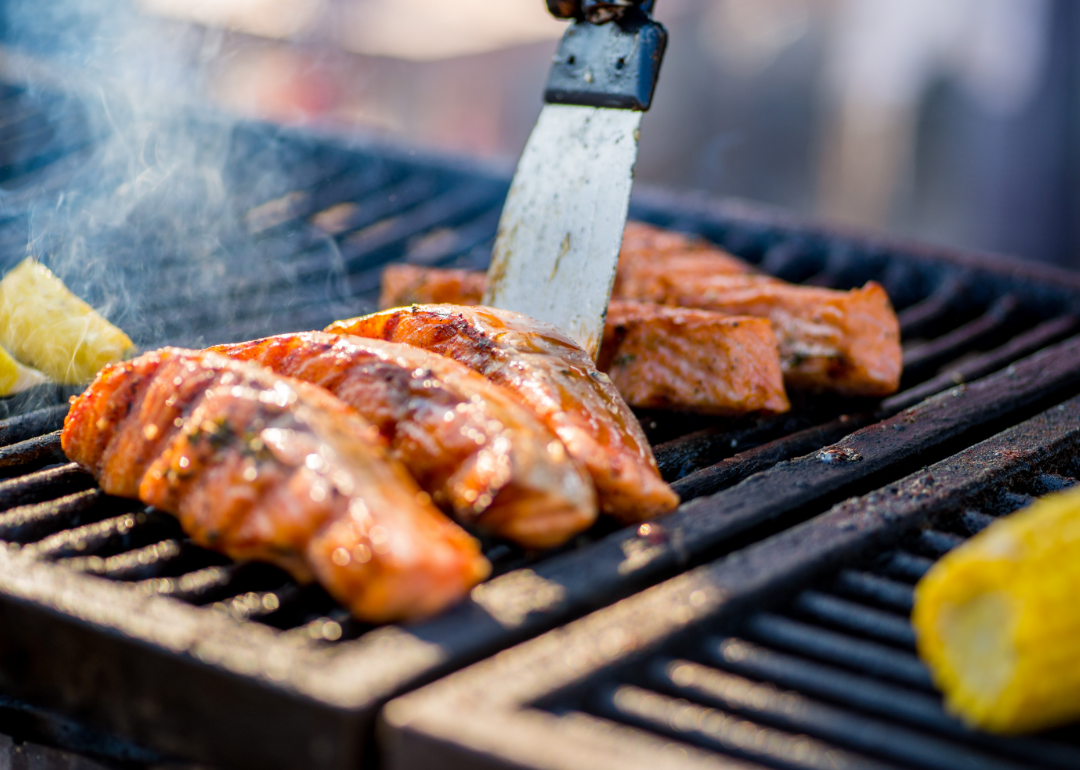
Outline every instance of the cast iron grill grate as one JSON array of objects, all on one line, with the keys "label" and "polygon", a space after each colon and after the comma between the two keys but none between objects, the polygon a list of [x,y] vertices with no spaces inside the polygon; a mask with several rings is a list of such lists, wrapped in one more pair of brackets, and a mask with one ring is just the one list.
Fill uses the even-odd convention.
[{"label": "cast iron grill grate", "polygon": [[[917,657],[910,616],[914,585],[938,558],[990,524],[1047,493],[1076,485],[1079,470],[1080,400],[1074,399],[890,486],[846,502],[818,518],[509,651],[390,704],[386,709],[389,767],[405,768],[433,761],[446,768],[540,767],[539,758],[525,756],[515,747],[549,745],[559,736],[569,746],[560,766],[586,768],[598,756],[619,767],[711,767],[710,758],[734,762],[737,767],[800,768],[1072,768],[1080,764],[1080,732],[1073,726],[1030,737],[999,737],[969,728],[945,711],[926,667]],[[486,721],[501,725],[494,740],[473,726]]]},{"label": "cast iron grill grate", "polygon": [[660,655],[636,667],[633,676],[611,682],[582,705],[582,711],[771,767],[862,767],[877,759],[892,767],[950,770],[957,768],[1072,768],[1080,765],[1080,735],[1069,729],[1041,738],[1000,738],[971,730],[945,711],[927,668],[915,655],[915,634],[909,622],[916,582],[938,558],[1001,516],[1028,505],[1039,495],[1077,484],[1076,478],[1043,473],[1006,489],[995,489],[988,500],[908,537],[902,547],[887,549],[864,564],[846,566],[799,593],[785,605],[752,615],[729,633],[708,633],[678,656]]},{"label": "cast iron grill grate", "polygon": [[[561,550],[541,558],[500,542],[485,543],[497,576],[465,603],[436,619],[403,629],[375,629],[355,622],[318,587],[301,587],[273,567],[232,564],[188,542],[169,516],[104,494],[59,451],[58,435],[70,390],[50,388],[1,401],[0,459],[0,539],[14,544],[0,560],[0,620],[9,631],[6,643],[36,664],[19,668],[0,655],[0,680],[13,692],[169,752],[230,765],[352,767],[367,750],[374,713],[387,698],[785,527],[951,453],[1080,390],[1080,280],[1069,274],[817,229],[763,212],[647,193],[635,199],[635,217],[702,235],[782,278],[842,289],[880,280],[900,309],[908,371],[903,392],[882,402],[816,398],[781,418],[733,422],[655,413],[641,415],[664,471],[690,504],[661,524],[625,531],[604,523]],[[99,304],[145,348],[167,343],[194,346],[309,328],[374,309],[381,269],[391,261],[484,268],[508,181],[470,166],[258,125],[228,126],[223,182],[229,191],[221,215],[207,222],[209,238],[191,242],[169,238],[172,215],[136,209],[120,227],[87,235],[87,254],[110,254],[108,279],[125,290],[120,300],[103,296],[100,274],[63,260],[70,228],[40,228],[40,214],[73,199],[95,167],[98,137],[66,101],[73,129],[55,132],[39,116],[52,109],[37,96],[15,89],[0,95],[0,109],[45,129],[12,133],[0,153],[0,241],[9,267],[28,244],[78,292]],[[809,454],[843,439],[862,461],[825,466]],[[102,691],[80,673],[88,657],[114,691]],[[74,640],[43,649],[33,634],[57,635]]]}]

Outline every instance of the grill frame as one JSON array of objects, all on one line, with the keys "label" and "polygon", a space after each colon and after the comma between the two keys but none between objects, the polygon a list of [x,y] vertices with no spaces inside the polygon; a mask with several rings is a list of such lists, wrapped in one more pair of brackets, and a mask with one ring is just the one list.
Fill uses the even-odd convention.
[{"label": "grill frame", "polygon": [[[562,717],[550,710],[594,696],[611,681],[626,681],[616,671],[643,670],[657,657],[674,657],[703,637],[735,635],[747,619],[787,606],[806,587],[839,570],[871,564],[879,554],[924,532],[951,525],[975,503],[1001,511],[1002,490],[1041,484],[1035,477],[1063,469],[1074,475],[1080,468],[1074,457],[1080,445],[1080,397],[1075,397],[951,457],[868,494],[845,501],[817,517],[717,561],[684,574],[389,703],[383,711],[379,729],[385,765],[389,770],[428,766],[482,770],[540,768],[763,767],[751,759],[712,752],[633,727],[574,712]],[[984,739],[992,751],[1014,740],[1013,755],[1022,754],[1028,739]],[[1056,766],[1080,757],[1080,746],[1065,746]],[[1005,511],[1024,501],[1008,499]]]},{"label": "grill frame", "polygon": [[[826,509],[835,501],[898,477],[914,466],[978,440],[1080,388],[1080,338],[1058,343],[1055,351],[1029,355],[1073,332],[1080,312],[1080,277],[1062,270],[826,228],[745,204],[640,190],[632,200],[632,216],[707,237],[774,273],[815,283],[852,284],[868,270],[897,269],[912,289],[900,316],[907,330],[955,327],[959,336],[923,353],[923,360],[943,361],[972,347],[971,325],[989,317],[994,330],[1005,324],[986,313],[1011,293],[1025,311],[1048,317],[1024,345],[1015,340],[956,366],[887,403],[854,402],[862,411],[841,417],[833,404],[808,429],[791,433],[784,424],[716,425],[659,448],[659,454],[698,453],[694,472],[679,480],[683,493],[714,496],[696,501],[645,536],[623,529],[536,562],[511,561],[473,599],[422,625],[378,629],[350,642],[299,644],[260,624],[217,615],[163,596],[143,596],[133,586],[73,572],[66,567],[0,549],[0,634],[0,685],[11,693],[165,752],[236,767],[353,767],[374,759],[373,727],[378,710],[386,700]],[[490,207],[509,183],[503,175],[466,163],[365,146],[278,127],[244,125],[239,156],[265,163],[259,141],[279,145],[301,158],[331,157],[329,168],[301,166],[303,178],[269,202],[250,198],[241,183],[236,200],[267,213],[247,255],[275,264],[296,260],[327,289],[303,295],[296,307],[257,306],[235,324],[214,331],[213,343],[321,324],[340,314],[343,300],[357,313],[373,302],[379,268],[395,258],[480,267],[495,228]],[[434,199],[414,180],[409,207],[386,207],[346,244],[313,234],[306,217],[328,203],[357,158],[444,179]],[[0,476],[14,476],[55,460],[55,437],[36,437],[34,426],[56,426],[56,409],[0,424],[0,443],[26,441],[0,448]],[[861,427],[863,432],[841,442],[865,454],[860,464],[831,467],[826,475],[804,460],[777,465],[836,441]],[[778,480],[811,485],[781,511],[759,492]],[[320,254],[345,246],[358,267],[324,275]],[[914,425],[923,443],[877,436],[882,419]],[[460,244],[423,251],[423,240],[449,221]],[[365,189],[363,201],[409,191],[410,178],[388,171],[395,186]],[[0,484],[0,505],[22,502],[18,478]],[[34,196],[21,193],[6,200],[11,207],[33,208]],[[921,404],[919,399],[981,377],[981,381]],[[189,338],[170,341],[206,342],[207,330],[191,327]],[[477,200],[454,201],[453,191],[460,182]],[[40,182],[62,159],[29,171]],[[178,304],[159,298],[153,312],[170,313]],[[734,437],[751,449],[736,454],[724,448]],[[50,404],[66,394],[52,389],[40,397]],[[47,148],[37,148],[33,157],[54,159]],[[190,307],[176,328],[199,314]],[[24,400],[4,407],[18,413]]]},{"label": "grill frame", "polygon": [[[838,447],[856,450],[864,459],[852,464],[823,465],[810,456],[776,466],[730,489],[692,503],[659,524],[649,536],[625,529],[581,548],[508,573],[485,585],[483,594],[430,621],[404,629],[386,626],[351,642],[299,646],[267,627],[187,606],[163,596],[145,596],[133,585],[92,578],[21,552],[0,551],[0,684],[9,692],[165,752],[228,765],[348,767],[371,760],[376,747],[370,740],[377,711],[391,697],[646,587],[785,526],[881,480],[880,473],[899,475],[904,463],[924,464],[930,451],[945,455],[1080,387],[1080,339],[1073,338],[965,387],[961,385],[847,437]],[[797,491],[782,505],[760,491],[777,487],[777,480]],[[15,493],[32,475],[7,481]],[[64,468],[36,474],[79,474]]]}]

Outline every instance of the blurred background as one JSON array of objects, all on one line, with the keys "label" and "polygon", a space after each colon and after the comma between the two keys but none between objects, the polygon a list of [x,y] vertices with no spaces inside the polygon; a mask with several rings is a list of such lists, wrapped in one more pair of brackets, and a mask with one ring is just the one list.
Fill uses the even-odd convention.
[{"label": "blurred background", "polygon": [[[671,41],[654,107],[645,122],[638,171],[640,183],[750,199],[829,221],[922,238],[936,243],[1002,252],[1080,269],[1080,4],[1073,0],[659,0],[656,16],[669,27]],[[548,16],[543,0],[135,0],[136,12],[171,30],[179,52],[200,72],[196,96],[236,114],[374,137],[391,142],[483,158],[511,168],[542,105],[540,95],[563,24]]]}]

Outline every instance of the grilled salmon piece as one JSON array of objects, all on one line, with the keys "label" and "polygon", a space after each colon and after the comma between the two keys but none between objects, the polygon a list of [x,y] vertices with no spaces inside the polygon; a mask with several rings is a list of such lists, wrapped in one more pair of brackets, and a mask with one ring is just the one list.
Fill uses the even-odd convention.
[{"label": "grilled salmon piece", "polygon": [[[757,411],[780,413],[791,408],[785,392],[776,337],[769,320],[744,317],[733,317],[709,311],[680,309],[613,299],[609,306],[597,367],[610,376],[623,398],[633,407],[675,409],[723,415],[739,415]],[[434,302],[438,297],[454,304],[477,305],[482,297],[486,275],[475,271],[426,268],[409,265],[390,265],[384,269],[380,305],[387,307]]]},{"label": "grilled salmon piece", "polygon": [[378,428],[389,445],[391,455],[402,462],[435,503],[463,524],[473,525],[528,548],[556,547],[593,524],[597,516],[596,496],[588,476],[550,429],[506,390],[452,359],[413,346],[373,339],[309,332],[284,335],[209,349],[235,359],[256,362],[280,374],[318,385],[332,392]]},{"label": "grilled salmon piece", "polygon": [[[625,301],[709,310],[728,315],[766,318],[772,321],[779,340],[785,383],[795,388],[863,396],[884,396],[897,391],[902,370],[899,323],[885,290],[873,280],[861,288],[848,291],[794,285],[767,276],[744,272],[708,272],[717,267],[727,269],[713,260],[684,255],[672,258],[672,262],[626,268],[622,257],[609,312]],[[446,302],[473,306],[481,301],[486,277],[482,272],[459,270],[437,270],[406,265],[393,265],[385,268],[380,307],[389,308],[413,303]],[[641,406],[624,393],[632,405]]]},{"label": "grilled salmon piece", "polygon": [[791,409],[784,387],[776,336],[768,319],[731,316],[705,311],[629,302],[613,302],[609,308],[598,368],[607,372],[626,401],[636,407],[690,410],[720,415],[738,415],[754,411],[782,413]]},{"label": "grilled salmon piece", "polygon": [[643,302],[664,304],[669,281],[693,280],[702,275],[750,275],[758,273],[752,266],[704,240],[691,237],[638,222],[631,222],[626,225],[620,253],[614,291],[615,296],[620,296]]},{"label": "grilled salmon piece", "polygon": [[[236,558],[266,561],[284,568],[302,582],[317,580],[359,619],[376,622],[414,619],[435,613],[462,597],[488,574],[490,568],[475,540],[437,510],[400,464],[388,456],[377,429],[324,389],[273,374],[263,368],[207,353],[167,348],[103,370],[88,390],[74,401],[62,434],[62,446],[69,457],[95,473],[106,492],[131,496],[175,514],[194,542]],[[162,399],[157,391],[171,391],[173,395]]]},{"label": "grilled salmon piece", "polygon": [[480,271],[459,269],[435,268],[399,263],[386,265],[381,275],[379,309],[388,309],[413,304],[453,304],[474,306],[481,304],[486,284],[486,273]]},{"label": "grilled salmon piece", "polygon": [[678,497],[659,475],[653,453],[637,421],[607,376],[597,370],[588,354],[553,326],[513,312],[481,307],[469,308],[453,305],[418,305],[333,323],[326,331],[406,343],[450,357],[510,390],[561,439],[570,454],[584,465],[596,487],[601,510],[624,522],[635,522],[671,511],[678,503]]},{"label": "grilled salmon piece", "polygon": [[[769,318],[777,334],[786,385],[796,388],[858,396],[885,396],[898,390],[902,368],[899,323],[885,290],[873,280],[860,289],[845,291],[794,285],[756,272],[752,266],[705,242],[639,223],[629,223],[624,234],[611,308],[621,300],[709,310],[729,315]],[[392,307],[411,303],[442,302],[480,304],[486,279],[483,273],[463,270],[441,271],[396,264],[384,270],[380,307]]]},{"label": "grilled salmon piece", "polygon": [[768,318],[772,322],[778,338],[785,380],[791,387],[857,396],[885,396],[898,390],[902,368],[899,323],[885,290],[873,280],[861,288],[848,291],[794,285],[765,276],[727,275],[676,276],[666,279],[666,293],[657,299],[663,304],[712,310],[720,313]]},{"label": "grilled salmon piece", "polygon": [[[643,302],[664,303],[672,276],[680,276],[692,280],[703,275],[729,274],[736,275],[752,275],[758,273],[751,265],[701,239],[697,239],[638,222],[628,222],[625,228],[618,265],[615,294]],[[385,309],[412,304],[448,304],[481,305],[487,275],[481,271],[458,269],[444,269],[405,264],[386,265],[382,274],[379,307]]]}]

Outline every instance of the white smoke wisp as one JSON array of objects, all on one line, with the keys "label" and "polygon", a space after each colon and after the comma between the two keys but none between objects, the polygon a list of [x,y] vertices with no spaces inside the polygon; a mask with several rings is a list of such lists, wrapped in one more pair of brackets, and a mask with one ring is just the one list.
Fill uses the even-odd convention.
[{"label": "white smoke wisp", "polygon": [[221,33],[149,16],[114,0],[14,0],[5,5],[4,78],[23,82],[28,91],[20,96],[36,111],[46,137],[25,153],[79,149],[36,173],[31,169],[0,188],[0,232],[5,244],[25,243],[27,249],[7,248],[0,259],[4,271],[28,253],[40,258],[71,287],[144,346],[176,341],[178,328],[189,332],[179,336],[186,343],[216,343],[215,331],[227,328],[239,310],[230,298],[240,293],[249,309],[263,298],[266,313],[273,313],[291,269],[286,261],[260,260],[258,243],[242,227],[244,209],[289,192],[289,169],[276,152],[271,130],[253,169],[237,180],[237,156],[245,152],[239,137],[252,133],[237,121],[205,108],[205,74],[221,47]]}]

